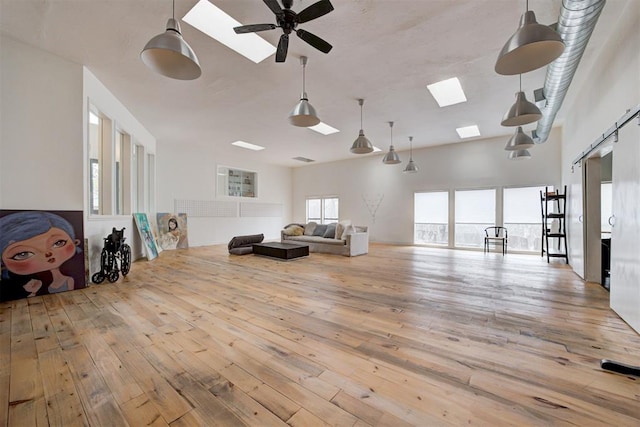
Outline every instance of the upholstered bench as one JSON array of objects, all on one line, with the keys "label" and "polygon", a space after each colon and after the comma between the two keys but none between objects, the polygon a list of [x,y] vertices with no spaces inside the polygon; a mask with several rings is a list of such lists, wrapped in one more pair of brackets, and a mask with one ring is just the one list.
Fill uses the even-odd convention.
[{"label": "upholstered bench", "polygon": [[230,254],[238,255],[242,255],[249,254],[253,252],[253,244],[262,242],[264,238],[264,234],[255,234],[257,235],[252,235],[236,236],[231,239],[228,244],[228,250]]}]

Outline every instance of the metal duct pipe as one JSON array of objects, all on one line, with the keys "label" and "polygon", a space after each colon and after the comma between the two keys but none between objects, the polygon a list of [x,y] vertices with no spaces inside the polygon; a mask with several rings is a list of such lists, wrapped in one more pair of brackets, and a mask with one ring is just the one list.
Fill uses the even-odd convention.
[{"label": "metal duct pipe", "polygon": [[548,66],[543,90],[543,95],[546,100],[546,104],[542,109],[543,116],[538,122],[537,127],[533,134],[535,143],[540,144],[546,142],[556,115],[561,106],[596,23],[607,0],[563,0],[557,25],[557,30],[565,44],[565,49],[562,55]]}]

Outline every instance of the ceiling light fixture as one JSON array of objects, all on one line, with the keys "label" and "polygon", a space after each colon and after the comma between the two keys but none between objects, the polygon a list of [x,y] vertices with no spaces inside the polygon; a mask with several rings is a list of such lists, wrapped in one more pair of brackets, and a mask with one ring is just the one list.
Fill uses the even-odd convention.
[{"label": "ceiling light fixture", "polygon": [[289,115],[289,121],[292,125],[300,127],[308,127],[318,125],[321,121],[317,116],[316,112],[312,105],[308,101],[307,94],[305,88],[305,70],[307,62],[307,56],[301,56],[300,60],[303,72],[302,94],[299,103],[294,108]]},{"label": "ceiling light fixture", "polygon": [[259,151],[265,149],[265,147],[239,140],[239,141],[232,142],[231,145],[237,146],[238,147],[247,149],[255,151]]},{"label": "ceiling light fixture", "polygon": [[525,134],[521,126],[518,126],[515,133],[508,141],[504,150],[511,151],[525,150],[534,146],[532,138]]},{"label": "ceiling light fixture", "polygon": [[495,71],[502,75],[512,75],[525,73],[543,67],[556,59],[563,53],[565,46],[561,36],[549,26],[537,23],[535,13],[528,10],[528,0],[526,0],[526,12],[522,15],[519,27],[515,33],[511,36],[502,49],[495,64]]},{"label": "ceiling light fixture", "polygon": [[182,80],[192,80],[198,78],[201,74],[201,69],[196,54],[186,41],[182,37],[180,25],[175,18],[175,0],[173,0],[173,8],[172,17],[167,22],[166,31],[152,38],[145,46],[140,55],[141,59],[149,68],[158,73],[167,77]]},{"label": "ceiling light fixture", "polygon": [[457,76],[449,79],[443,80],[426,86],[440,107],[443,107],[468,101]]},{"label": "ceiling light fixture", "polygon": [[526,150],[520,150],[510,151],[508,157],[511,160],[527,160],[531,159],[531,155],[529,151],[525,149]]},{"label": "ceiling light fixture", "polygon": [[341,132],[337,129],[331,126],[326,124],[327,123],[320,122],[319,124],[314,126],[308,127],[308,129],[309,129],[324,135],[329,135],[331,134]]},{"label": "ceiling light fixture", "polygon": [[355,154],[365,154],[370,153],[375,150],[371,142],[365,137],[363,129],[363,109],[364,99],[357,99],[360,106],[361,114],[361,124],[360,128],[359,135],[353,143],[350,149],[351,152]]},{"label": "ceiling light fixture", "polygon": [[520,73],[520,89],[516,94],[516,101],[503,117],[501,124],[503,126],[519,126],[536,122],[542,118],[542,114],[539,108],[534,104],[528,101],[525,94],[522,90],[522,76]]},{"label": "ceiling light fixture", "polygon": [[458,134],[461,139],[473,137],[480,136],[480,132],[478,126],[476,125],[472,125],[468,126],[455,129]]},{"label": "ceiling light fixture", "polygon": [[412,143],[413,137],[409,135],[410,149],[410,159],[408,163],[403,172],[406,173],[415,173],[419,170],[418,169],[414,162],[412,158]]},{"label": "ceiling light fixture", "polygon": [[394,122],[390,120],[389,124],[391,132],[391,142],[390,147],[388,153],[384,156],[383,161],[384,164],[397,164],[401,162],[401,161],[393,146],[393,128]]}]

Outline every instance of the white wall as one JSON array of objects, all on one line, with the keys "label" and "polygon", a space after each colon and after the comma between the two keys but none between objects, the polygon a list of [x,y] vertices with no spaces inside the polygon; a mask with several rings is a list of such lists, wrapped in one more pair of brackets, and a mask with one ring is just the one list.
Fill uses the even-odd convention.
[{"label": "white wall", "polygon": [[[637,29],[640,25],[640,1],[630,0],[626,3],[620,22],[614,26],[596,26],[595,32],[610,32],[607,43],[601,49],[593,67],[589,69],[579,67],[562,110],[566,115],[563,130],[562,164],[561,169],[563,183],[576,190],[569,193],[568,205],[573,207],[573,212],[569,212],[570,219],[567,223],[570,246],[570,258],[580,260],[583,250],[581,246],[583,241],[582,223],[572,218],[582,215],[582,180],[581,169],[576,168],[571,172],[571,163],[628,110],[640,104],[640,33]],[[577,274],[584,277],[584,264],[571,262]],[[614,7],[612,3],[605,7]],[[571,256],[574,252],[578,256]]]},{"label": "white wall", "polygon": [[93,105],[103,114],[107,116],[123,131],[132,136],[132,142],[144,146],[145,154],[156,154],[156,140],[128,110],[87,68],[83,67],[82,81],[84,90],[82,98],[82,111],[74,119],[81,122],[83,137],[83,160],[84,164],[82,178],[84,197],[85,224],[85,237],[88,238],[91,272],[97,271],[100,265],[99,258],[103,245],[103,238],[110,234],[113,227],[120,229],[125,226],[125,236],[132,247],[134,260],[143,255],[141,242],[132,215],[108,216],[89,216],[89,202],[87,153],[89,144],[88,121],[89,104]]},{"label": "white wall", "polygon": [[[158,193],[157,204],[158,212],[174,212],[175,200],[210,201],[214,200],[235,201],[250,203],[259,203],[282,204],[283,217],[238,217],[226,218],[204,217],[188,217],[189,237],[189,246],[197,246],[226,243],[235,235],[256,234],[263,233],[266,239],[279,239],[282,227],[291,221],[292,203],[292,175],[291,168],[268,165],[259,161],[259,153],[253,153],[237,148],[237,154],[227,152],[222,153],[216,147],[215,135],[212,135],[212,143],[201,143],[194,146],[193,142],[158,142],[157,167]],[[254,199],[218,196],[216,192],[217,165],[258,172],[258,197]]]},{"label": "white wall", "polygon": [[0,150],[2,154],[0,161],[0,208],[7,209],[64,210],[83,210],[83,132],[81,119],[82,115],[82,66],[2,36],[0,40],[0,51],[2,122],[0,133]]},{"label": "white wall", "polygon": [[[338,162],[308,166],[294,170],[293,179],[294,193],[293,219],[297,222],[305,221],[305,198],[311,196],[338,195],[340,202],[340,219],[351,219],[356,225],[369,225],[371,241],[406,244],[413,244],[413,207],[414,193],[418,191],[484,188],[507,186],[558,185],[560,181],[560,132],[554,128],[547,143],[531,148],[532,160],[510,161],[504,149],[508,136],[433,147],[413,151],[413,158],[420,171],[415,174],[402,174],[410,155],[407,150],[399,153],[403,163],[396,165],[383,165],[382,160],[384,153]],[[374,199],[376,195],[383,195],[374,223],[364,198]]]}]

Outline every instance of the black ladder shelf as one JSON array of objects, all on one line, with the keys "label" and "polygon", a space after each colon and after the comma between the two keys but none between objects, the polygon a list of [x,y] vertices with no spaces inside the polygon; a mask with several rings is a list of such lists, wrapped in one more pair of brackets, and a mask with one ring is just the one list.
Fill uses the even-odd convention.
[{"label": "black ladder shelf", "polygon": [[[566,212],[566,184],[562,194],[557,190],[550,192],[546,186],[544,192],[540,191],[542,222],[542,233],[541,256],[547,256],[548,263],[551,258],[564,258],[568,265],[568,257],[565,214]],[[553,251],[552,246],[557,246]]]}]

